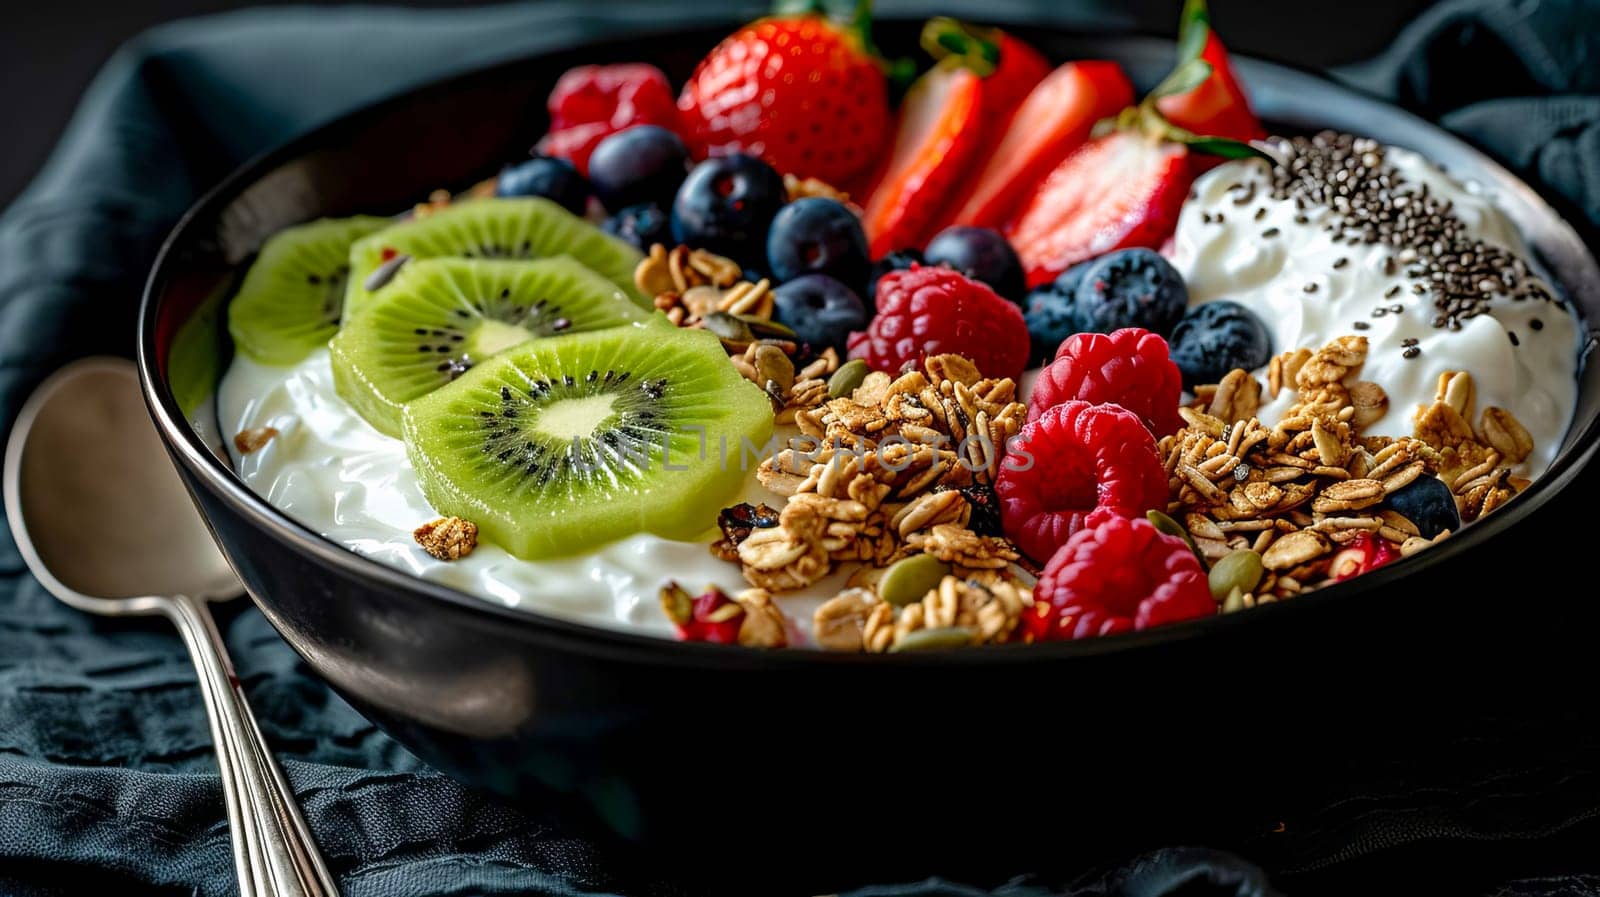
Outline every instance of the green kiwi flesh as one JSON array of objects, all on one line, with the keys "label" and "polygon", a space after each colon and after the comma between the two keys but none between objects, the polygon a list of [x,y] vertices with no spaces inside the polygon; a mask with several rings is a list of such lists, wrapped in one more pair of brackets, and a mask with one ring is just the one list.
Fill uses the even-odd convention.
[{"label": "green kiwi flesh", "polygon": [[228,325],[236,348],[248,357],[268,364],[291,365],[328,341],[338,329],[349,275],[349,250],[356,241],[393,223],[388,219],[366,216],[342,219],[323,219],[283,230],[266,241],[228,308]]},{"label": "green kiwi flesh", "polygon": [[367,282],[383,263],[404,254],[413,260],[450,257],[496,259],[535,259],[567,254],[615,284],[644,309],[654,308],[633,283],[633,272],[642,256],[630,245],[607,234],[546,198],[526,197],[467,200],[397,224],[356,243],[350,250],[351,275],[345,301],[346,316],[354,316],[374,295]]},{"label": "green kiwi flesh", "polygon": [[404,440],[424,495],[439,513],[471,519],[485,539],[526,560],[571,555],[642,531],[681,541],[704,537],[714,527],[718,511],[735,498],[773,429],[773,411],[766,395],[731,366],[718,339],[708,332],[647,325],[631,326],[527,342],[477,366],[452,383],[406,405],[402,412]]},{"label": "green kiwi flesh", "polygon": [[361,311],[350,318],[330,343],[332,369],[337,392],[379,431],[400,435],[400,406],[454,380],[480,362],[528,340],[654,320],[667,327],[665,317],[640,310],[616,285],[568,257],[557,257],[532,261],[496,261],[447,258],[407,262]]}]

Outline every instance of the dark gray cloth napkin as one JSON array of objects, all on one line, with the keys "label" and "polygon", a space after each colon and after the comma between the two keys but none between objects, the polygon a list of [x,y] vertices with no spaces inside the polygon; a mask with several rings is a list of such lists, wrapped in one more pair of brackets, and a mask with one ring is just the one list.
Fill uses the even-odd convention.
[{"label": "dark gray cloth napkin", "polygon": [[[129,354],[139,287],[162,237],[199,192],[251,155],[355,106],[452,71],[589,37],[727,18],[749,4],[560,3],[446,12],[367,9],[253,11],[164,27],[130,42],[98,76],[51,161],[30,189],[0,219],[0,428],[6,428],[30,388],[61,362],[96,352]],[[0,536],[0,894],[233,894],[228,836],[206,726],[189,663],[165,624],[105,624],[60,607],[27,573],[8,535]],[[346,706],[308,673],[257,612],[243,608],[223,624],[257,714],[347,895],[672,894],[670,870],[640,870],[567,833],[559,820],[502,804],[430,771]],[[1600,222],[1600,5],[1574,0],[1512,3],[1453,2],[1430,11],[1380,59],[1342,74],[1353,83],[1431,115],[1566,197],[1593,221]],[[1014,883],[992,893],[1013,896],[1168,893],[1188,877],[1222,882],[1204,893],[1262,894],[1233,884],[1238,866],[1204,851],[1176,850],[1084,873],[1075,883]],[[1316,869],[1353,861],[1370,841],[1369,817],[1333,813],[1316,838],[1289,852],[1262,850],[1312,892]],[[1537,810],[1519,805],[1517,822],[1530,837],[1595,814],[1595,788],[1582,787],[1541,822]],[[1506,884],[1506,897],[1596,893],[1600,882],[1578,867],[1557,878]],[[989,892],[934,881],[861,890],[865,895],[972,895]],[[1032,10],[1059,21],[1084,11],[1001,0],[1000,11]],[[940,3],[937,11],[981,18],[991,3]],[[1430,842],[1457,830],[1390,825]],[[1593,761],[1591,745],[1580,743],[1561,762]],[[1383,802],[1405,823],[1418,801]],[[1461,776],[1461,803],[1471,803],[1475,776]],[[1404,836],[1376,842],[1393,852]],[[1445,811],[1426,803],[1429,820]]]}]

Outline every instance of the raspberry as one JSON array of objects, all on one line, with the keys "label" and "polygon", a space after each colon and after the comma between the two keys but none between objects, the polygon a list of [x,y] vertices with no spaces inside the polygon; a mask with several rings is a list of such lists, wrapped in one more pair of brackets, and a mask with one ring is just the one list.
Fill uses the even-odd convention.
[{"label": "raspberry", "polygon": [[1106,516],[1133,517],[1164,505],[1168,495],[1167,477],[1151,433],[1134,413],[1113,405],[1068,400],[1025,426],[1009,446],[1011,453],[1003,462],[996,482],[1005,534],[1034,560],[1048,560],[1074,533]]},{"label": "raspberry", "polygon": [[675,581],[669,581],[659,590],[659,597],[664,613],[674,624],[678,638],[683,641],[701,641],[722,644],[736,644],[745,614],[744,608],[712,584],[700,596],[692,596]]},{"label": "raspberry", "polygon": [[676,131],[681,130],[676,103],[666,77],[659,69],[647,64],[581,65],[565,72],[557,82],[547,102],[551,128],[537,148],[540,153],[566,159],[586,177],[589,156],[601,140],[613,133],[637,124],[654,124]]},{"label": "raspberry", "polygon": [[1400,554],[1391,543],[1370,533],[1363,533],[1334,555],[1328,569],[1329,576],[1336,581],[1343,581],[1376,569],[1398,558]]},{"label": "raspberry", "polygon": [[1163,534],[1145,519],[1126,519],[1109,515],[1091,528],[1078,531],[1050,560],[1037,583],[1033,608],[1024,618],[1025,633],[1035,641],[1076,639],[1145,629],[1157,625],[1216,614],[1205,572],[1183,539]]},{"label": "raspberry", "polygon": [[1019,378],[1027,362],[1030,339],[1019,307],[997,296],[989,287],[941,266],[912,265],[908,270],[891,272],[878,279],[876,313],[866,331],[851,333],[848,342],[850,357],[864,359],[872,368],[898,374],[906,365],[919,365],[926,356],[948,353],[960,354],[970,359],[987,378]]},{"label": "raspberry", "polygon": [[1169,356],[1167,343],[1160,336],[1138,328],[1124,328],[1108,334],[1080,333],[1065,339],[1058,348],[1054,361],[1042,370],[1030,396],[1028,421],[1036,420],[1048,409],[1069,400],[1118,404],[1136,414],[1157,437],[1173,433],[1183,425],[1177,412],[1182,388],[1180,371]]}]

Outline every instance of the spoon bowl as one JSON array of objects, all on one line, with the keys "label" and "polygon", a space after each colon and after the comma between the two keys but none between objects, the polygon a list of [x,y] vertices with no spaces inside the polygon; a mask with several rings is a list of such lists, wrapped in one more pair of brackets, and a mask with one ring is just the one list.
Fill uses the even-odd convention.
[{"label": "spoon bowl", "polygon": [[134,364],[122,359],[90,358],[62,368],[40,386],[16,420],[7,452],[4,474],[4,504],[18,547],[29,567],[57,598],[82,611],[102,615],[144,615],[164,613],[159,596],[179,594],[206,600],[227,600],[242,594],[241,587],[185,491],[144,408]]}]

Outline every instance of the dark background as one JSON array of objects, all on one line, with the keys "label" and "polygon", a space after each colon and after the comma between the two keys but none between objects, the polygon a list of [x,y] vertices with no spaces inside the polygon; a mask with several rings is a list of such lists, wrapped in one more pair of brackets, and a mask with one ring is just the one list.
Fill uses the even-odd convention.
[{"label": "dark background", "polygon": [[[0,122],[0,207],[9,204],[41,165],[96,71],[118,45],[148,27],[178,18],[217,13],[248,6],[288,4],[214,0],[32,0],[0,15]],[[1389,2],[1341,2],[1337,0],[1211,0],[1212,16],[1235,51],[1305,66],[1324,66],[1363,58],[1383,48],[1398,28],[1428,4],[1428,0],[1393,0]],[[1180,0],[1038,0],[1042,5],[1059,3],[1090,9],[1101,5],[1145,31],[1170,32],[1175,26]],[[439,7],[481,5],[470,0],[435,3],[404,2],[398,5]],[[927,0],[928,11],[938,12],[938,0]],[[758,10],[764,5],[758,0],[750,8]]]}]

